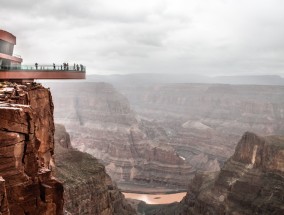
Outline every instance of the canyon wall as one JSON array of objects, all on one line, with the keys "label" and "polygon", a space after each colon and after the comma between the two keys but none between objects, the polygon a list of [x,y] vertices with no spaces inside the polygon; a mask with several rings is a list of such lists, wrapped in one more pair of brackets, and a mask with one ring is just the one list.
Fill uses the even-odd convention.
[{"label": "canyon wall", "polygon": [[190,214],[197,215],[206,214],[210,215],[221,214],[247,215],[258,214],[273,214],[277,215],[284,214],[284,136],[271,136],[261,137],[247,131],[240,140],[232,157],[228,159],[221,170],[218,174],[197,174],[189,185],[189,189],[186,196],[179,205],[169,206],[169,208],[160,210],[153,213],[157,215],[162,214],[164,215],[169,214]]},{"label": "canyon wall", "polygon": [[72,143],[77,149],[91,154],[104,162],[108,172],[115,181],[121,182],[125,181],[147,183],[157,183],[163,186],[168,185],[185,187],[189,180],[196,171],[218,171],[223,164],[234,152],[234,148],[238,140],[245,131],[255,132],[263,135],[282,134],[284,130],[284,86],[256,86],[213,84],[173,84],[137,85],[129,83],[128,85],[116,85],[117,90],[107,83],[83,82],[84,83],[51,84],[56,104],[55,115],[57,121],[65,125],[71,136]]},{"label": "canyon wall", "polygon": [[86,153],[81,152],[72,148],[70,142],[69,134],[66,131],[64,126],[57,124],[55,134],[55,155],[56,165],[55,172],[56,176],[63,182],[64,186],[65,212],[69,214],[76,215],[90,214],[95,215],[132,215],[136,214],[135,210],[127,203],[123,195],[112,181],[110,177],[106,174],[105,167],[99,163],[97,159]]},{"label": "canyon wall", "polygon": [[237,142],[243,133],[247,131],[255,132],[262,135],[284,134],[284,86],[238,85],[212,84],[169,84],[146,86],[136,86],[129,84],[128,86],[118,85],[116,86],[129,100],[133,108],[141,118],[152,119],[161,127],[165,130],[168,135],[170,145],[193,164],[190,160],[197,156],[215,160],[215,158],[222,163],[233,154]]},{"label": "canyon wall", "polygon": [[53,161],[54,145],[54,141],[53,136],[54,132],[53,113],[53,105],[50,92],[49,90],[36,83],[20,85],[5,82],[1,82],[0,85],[0,183],[0,194],[1,198],[0,213],[6,215],[10,214],[17,215],[31,214],[36,215],[47,214],[45,215],[63,214],[63,185],[53,177],[51,171],[54,165]]},{"label": "canyon wall", "polygon": [[131,182],[147,184],[153,184],[158,183],[167,186],[185,188],[195,169],[178,154],[174,148],[169,145],[167,137],[164,130],[153,122],[144,119],[140,119],[137,115],[131,108],[127,99],[110,85],[105,83],[92,83],[84,82],[82,83],[71,83],[49,84],[53,91],[55,106],[55,118],[57,122],[65,125],[67,130],[70,134],[71,142],[73,147],[83,152],[87,152],[102,161],[112,179],[120,184],[126,182]]}]

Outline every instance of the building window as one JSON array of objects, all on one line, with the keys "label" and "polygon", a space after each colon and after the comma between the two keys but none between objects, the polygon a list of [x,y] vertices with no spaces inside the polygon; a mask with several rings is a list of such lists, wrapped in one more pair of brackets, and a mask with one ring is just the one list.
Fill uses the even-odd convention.
[{"label": "building window", "polygon": [[5,41],[1,40],[0,41],[0,53],[1,53],[5,54],[10,55],[12,56],[13,52],[13,49],[14,45]]}]

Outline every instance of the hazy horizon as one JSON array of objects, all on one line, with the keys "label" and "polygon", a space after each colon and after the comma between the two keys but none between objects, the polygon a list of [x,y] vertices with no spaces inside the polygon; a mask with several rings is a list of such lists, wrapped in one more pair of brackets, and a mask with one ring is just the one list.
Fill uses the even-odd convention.
[{"label": "hazy horizon", "polygon": [[[273,77],[273,76],[277,77],[284,78],[284,73],[283,75],[277,74],[234,74],[216,75],[199,74],[189,73],[178,73],[177,75],[181,76],[184,75],[189,75],[204,77],[212,78],[223,77],[261,77],[259,76],[266,77]],[[144,72],[146,73],[140,72],[142,73],[117,73],[103,74],[91,73],[87,73],[87,76],[95,75],[110,76],[119,76],[136,75],[173,75],[176,73],[169,73],[171,72],[165,73],[154,73],[156,72],[148,73]]]},{"label": "hazy horizon", "polygon": [[279,75],[284,78],[284,43],[283,39],[284,31],[284,15],[282,10],[284,2],[279,0],[252,0],[248,1],[216,0],[191,1],[185,0],[179,0],[175,1],[163,0],[148,1],[128,0],[115,1],[111,0],[57,1],[38,1],[34,0],[22,1],[11,0],[1,3],[0,14],[1,21],[0,28],[10,32],[18,38],[14,53],[22,56],[24,60],[23,64],[44,64],[81,63],[87,66],[87,73],[100,75],[111,74],[167,73],[193,74],[207,76]]}]

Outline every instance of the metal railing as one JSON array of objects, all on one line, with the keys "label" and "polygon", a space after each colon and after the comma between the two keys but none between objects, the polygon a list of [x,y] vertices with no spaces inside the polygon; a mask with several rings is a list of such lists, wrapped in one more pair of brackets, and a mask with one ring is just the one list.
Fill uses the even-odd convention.
[{"label": "metal railing", "polygon": [[82,72],[86,72],[86,66],[83,66],[81,63],[80,65],[76,64],[71,66],[64,64],[66,65],[43,65],[37,64],[39,65],[16,65],[6,66],[4,65],[0,66],[0,71],[7,70],[16,70],[31,71],[29,70],[38,71],[36,70],[42,71],[40,70],[49,71],[68,71]]},{"label": "metal railing", "polygon": [[21,55],[17,54],[13,54],[13,56],[18,58],[22,58]]}]

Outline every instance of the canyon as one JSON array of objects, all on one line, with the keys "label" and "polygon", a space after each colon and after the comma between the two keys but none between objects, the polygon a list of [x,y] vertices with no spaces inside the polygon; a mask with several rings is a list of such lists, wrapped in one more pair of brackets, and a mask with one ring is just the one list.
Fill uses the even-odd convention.
[{"label": "canyon", "polygon": [[157,187],[171,188],[173,190],[178,191],[186,189],[189,180],[194,177],[196,172],[218,172],[225,162],[233,153],[237,142],[245,131],[250,131],[262,135],[282,134],[284,130],[284,87],[280,86],[209,84],[141,84],[130,83],[122,85],[115,83],[115,89],[111,84],[92,82],[77,82],[75,83],[48,83],[53,91],[54,101],[56,105],[55,114],[56,121],[65,125],[71,136],[72,145],[79,150],[90,154],[102,161],[111,177],[122,189],[135,191],[141,185],[145,186],[145,190]]},{"label": "canyon", "polygon": [[[0,88],[0,118],[1,168],[0,172],[1,214],[15,214],[121,214],[125,215],[136,214],[132,206],[147,209],[147,214],[268,214],[283,214],[284,169],[283,138],[283,86],[241,86],[206,84],[171,84],[142,87],[133,86],[115,89],[112,85],[104,83],[83,82],[73,83],[48,83],[52,88],[55,105],[55,121],[65,124],[54,127],[53,116],[53,105],[50,90],[37,83],[19,84],[3,82]],[[179,203],[154,207],[126,200],[118,187],[130,191],[157,190],[167,192],[187,191],[185,198]],[[261,134],[260,136],[246,130]]]},{"label": "canyon", "polygon": [[215,158],[222,163],[233,154],[237,142],[245,131],[250,131],[262,135],[283,134],[284,130],[284,86],[244,85],[204,84],[166,84],[147,87],[142,87],[128,86],[130,87],[117,86],[120,90],[129,100],[133,107],[141,117],[154,120],[160,125],[169,133],[169,143],[173,147],[180,153],[186,151],[184,158],[188,154],[198,155],[200,156],[204,154],[210,158]]},{"label": "canyon", "polygon": [[136,214],[135,210],[131,207],[117,187],[106,173],[105,168],[97,159],[86,153],[81,152],[72,148],[69,135],[63,125],[55,124],[55,156],[56,166],[54,170],[56,177],[64,184],[64,204],[65,214],[80,215],[86,214],[109,215],[134,215]]},{"label": "canyon", "polygon": [[67,130],[70,134],[72,146],[80,151],[88,153],[102,161],[105,166],[107,171],[111,178],[119,184],[130,182],[135,182],[145,184],[161,184],[177,189],[183,188],[187,185],[188,181],[194,170],[168,143],[164,136],[165,131],[161,128],[157,127],[148,121],[140,119],[131,108],[126,97],[115,90],[111,85],[104,83],[60,83],[60,85],[50,85],[53,92],[55,105],[56,105],[55,114],[56,122],[64,124]]},{"label": "canyon", "polygon": [[137,213],[126,200],[123,195],[118,189],[116,185],[106,173],[105,168],[96,158],[72,148],[69,135],[66,131],[64,125],[54,125],[53,116],[53,104],[50,90],[35,82],[31,83],[20,84],[7,82],[1,82],[0,87],[0,178],[0,194],[1,198],[0,207],[0,213],[6,215],[22,215],[26,214],[39,215],[74,215],[81,214],[114,215],[133,215]]},{"label": "canyon", "polygon": [[272,214],[279,215],[284,213],[284,136],[268,136],[262,137],[250,132],[246,132],[242,137],[238,144],[234,153],[225,163],[220,172],[207,174],[197,174],[190,183],[186,197],[178,204],[167,206],[166,208],[155,210],[147,214],[165,215],[169,214],[173,215],[182,214],[206,214],[210,215],[221,214],[247,215],[256,214]]}]

